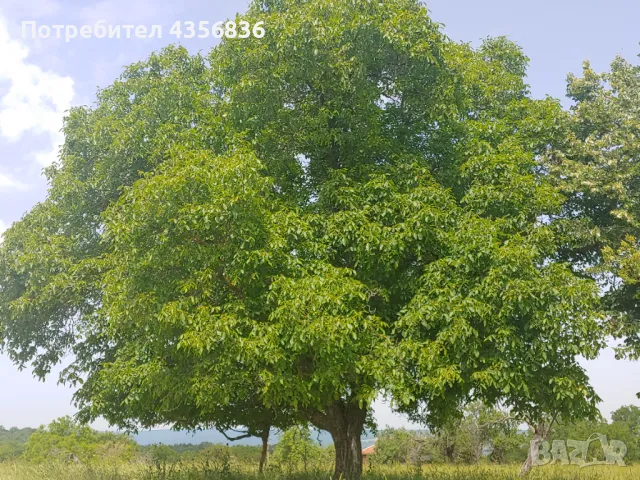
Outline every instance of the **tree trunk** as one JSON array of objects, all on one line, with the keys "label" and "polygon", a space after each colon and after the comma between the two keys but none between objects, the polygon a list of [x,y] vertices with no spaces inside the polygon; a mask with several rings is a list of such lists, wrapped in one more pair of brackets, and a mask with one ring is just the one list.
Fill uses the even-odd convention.
[{"label": "tree trunk", "polygon": [[539,448],[541,444],[546,438],[548,431],[542,423],[535,427],[533,436],[530,445],[527,458],[523,464],[520,471],[519,476],[526,476],[531,470],[535,461],[539,454]]},{"label": "tree trunk", "polygon": [[361,428],[360,431],[348,433],[343,431],[332,435],[334,442],[336,452],[334,478],[336,480],[340,479],[345,480],[359,480],[362,474],[363,462],[362,458],[361,435]]},{"label": "tree trunk", "polygon": [[312,423],[319,428],[327,431],[331,434],[335,448],[335,466],[333,480],[361,480],[363,465],[361,439],[362,432],[366,418],[367,410],[360,408],[356,405],[339,402],[328,407],[324,413],[315,412],[311,418]]},{"label": "tree trunk", "polygon": [[262,442],[262,449],[260,458],[259,469],[259,473],[263,473],[263,470],[267,460],[268,454],[268,441],[270,432],[270,428],[266,428],[263,432],[261,436]]},{"label": "tree trunk", "polygon": [[445,447],[445,456],[446,456],[449,463],[454,463],[455,461],[454,453],[455,451],[455,444],[450,444]]}]

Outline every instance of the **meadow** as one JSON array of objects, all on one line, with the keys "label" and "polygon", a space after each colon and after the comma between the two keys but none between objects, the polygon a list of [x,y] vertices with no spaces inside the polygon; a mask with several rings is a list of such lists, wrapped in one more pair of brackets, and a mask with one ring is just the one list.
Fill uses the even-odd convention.
[{"label": "meadow", "polygon": [[[151,466],[139,464],[107,465],[85,465],[44,464],[36,465],[19,462],[0,463],[0,480],[180,480],[238,480],[242,479],[257,480],[329,480],[330,471],[299,472],[291,474],[270,470],[262,474],[248,467],[229,471],[217,471],[209,468],[205,465],[189,463],[174,464],[169,466],[157,465]],[[491,465],[469,466],[453,466],[447,465],[425,466],[421,469],[398,466],[365,467],[363,480],[514,480],[518,479],[519,465],[497,466]],[[582,468],[571,466],[553,466],[534,468],[527,478],[533,480],[630,480],[640,478],[640,464],[625,467],[611,466],[597,466]]]}]

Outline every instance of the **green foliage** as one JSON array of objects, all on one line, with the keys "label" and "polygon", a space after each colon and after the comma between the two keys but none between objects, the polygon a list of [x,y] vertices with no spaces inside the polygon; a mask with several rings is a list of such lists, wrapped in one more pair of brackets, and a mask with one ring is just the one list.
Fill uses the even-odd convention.
[{"label": "green foliage", "polygon": [[228,472],[230,468],[231,454],[229,447],[224,445],[217,444],[206,448],[199,453],[198,457],[207,465],[211,467],[216,471],[224,472]]},{"label": "green foliage", "polygon": [[179,458],[178,453],[170,446],[162,444],[154,444],[150,446],[149,452],[151,457],[151,461],[157,466],[159,466],[163,464],[176,462]]},{"label": "green foliage", "polygon": [[265,38],[223,42],[205,58],[172,46],[126,69],[119,80],[99,93],[97,105],[72,109],[64,124],[65,142],[59,163],[48,169],[49,195],[6,232],[0,251],[0,324],[5,349],[18,366],[32,365],[37,376],[45,376],[70,350],[74,359],[60,379],[77,386],[75,397],[83,422],[102,416],[112,424],[131,429],[166,423],[183,428],[245,426],[251,435],[303,421],[329,431],[336,442],[336,476],[359,477],[360,464],[345,447],[362,432],[373,400],[383,392],[413,419],[434,426],[444,426],[471,399],[502,403],[533,424],[550,411],[567,419],[595,416],[598,399],[576,357],[594,358],[604,343],[597,286],[558,260],[564,237],[541,219],[560,213],[563,201],[536,159],[566,136],[565,118],[557,101],[530,99],[524,79],[527,60],[519,48],[504,38],[488,39],[477,49],[448,41],[418,1],[283,0],[254,2],[243,19],[269,24]]},{"label": "green foliage", "polygon": [[485,455],[493,462],[500,463],[521,462],[526,458],[528,443],[526,436],[518,431],[520,421],[508,411],[493,407],[489,407],[479,402],[473,402],[465,407],[462,418],[447,425],[436,432],[437,444],[443,458],[455,463],[478,464]]},{"label": "green foliage", "polygon": [[25,446],[23,443],[13,442],[2,442],[0,445],[0,462],[15,459],[21,456],[25,450]]},{"label": "green foliage", "polygon": [[511,432],[512,433],[497,435],[492,440],[492,450],[489,457],[491,462],[501,464],[511,464],[515,463],[520,464],[526,460],[529,448],[529,438],[525,433]]},{"label": "green foliage", "polygon": [[244,463],[254,465],[258,465],[260,459],[262,447],[258,446],[246,445],[229,445],[229,451],[231,456],[236,462],[240,463]]},{"label": "green foliage", "polygon": [[311,432],[308,427],[299,426],[286,430],[280,438],[270,459],[270,467],[275,467],[290,474],[296,471],[304,471],[304,472],[317,470],[326,464],[322,449],[318,444],[314,442],[311,436]]},{"label": "green foliage", "polygon": [[608,440],[616,440],[624,442],[627,447],[627,452],[624,458],[625,463],[632,463],[640,460],[640,450],[638,442],[638,436],[633,434],[626,423],[616,421],[609,423],[602,421],[584,421],[580,422],[556,426],[548,439],[551,443],[554,439],[565,440],[574,440],[581,441],[596,440],[589,443],[588,457],[601,459],[605,457],[601,444],[597,439],[597,434],[606,435]]},{"label": "green foliage", "polygon": [[[245,445],[232,445],[224,446],[207,442],[203,442],[198,444],[180,444],[164,445],[162,446],[170,449],[174,452],[168,455],[172,461],[179,459],[182,460],[190,461],[205,457],[213,452],[219,452],[221,447],[228,451],[231,459],[236,463],[255,465],[259,462],[261,451],[261,446]],[[154,458],[154,450],[158,444],[153,444],[139,447],[142,454]]]},{"label": "green foliage", "polygon": [[624,423],[628,425],[630,430],[636,435],[640,436],[640,407],[633,405],[627,405],[619,408],[615,411],[611,413],[612,422],[617,422]]},{"label": "green foliage", "polygon": [[[628,453],[627,457],[632,461],[636,461],[640,460],[640,408],[634,405],[623,406],[611,413],[612,422],[611,427],[617,430],[609,434],[614,435],[619,435],[620,439],[626,442],[628,449]],[[617,439],[618,437],[611,437]]]},{"label": "green foliage", "polygon": [[638,241],[640,230],[640,199],[637,186],[640,179],[640,164],[638,155],[640,127],[640,66],[633,65],[618,56],[612,63],[609,72],[598,73],[585,61],[582,76],[569,75],[567,93],[574,102],[569,119],[570,134],[565,144],[548,153],[548,164],[559,189],[567,197],[562,213],[554,222],[563,239],[562,258],[571,260],[578,268],[585,270],[600,281],[606,293],[604,299],[610,315],[613,334],[625,340],[619,353],[637,357],[640,353],[639,318],[638,299],[640,295],[640,257]]},{"label": "green foliage", "polygon": [[85,425],[80,424],[68,417],[63,417],[51,423],[46,427],[41,427],[29,437],[25,447],[23,456],[27,461],[37,463],[46,462],[50,463],[63,462],[89,463],[93,461],[131,461],[137,453],[137,446],[135,442],[126,436],[112,433],[104,433],[98,432]]},{"label": "green foliage", "polygon": [[370,460],[374,465],[385,464],[409,464],[420,465],[425,463],[441,461],[440,453],[438,451],[435,438],[425,432],[402,429],[385,429],[379,433],[375,446],[375,454],[371,455]]},{"label": "green foliage", "polygon": [[380,465],[396,463],[418,465],[429,463],[439,463],[444,461],[459,464],[478,464],[486,458],[495,463],[505,463],[522,462],[526,457],[529,442],[525,434],[518,431],[519,421],[505,411],[475,402],[465,406],[462,418],[452,421],[448,425],[433,432],[398,429],[388,429],[380,432],[376,444],[376,453],[370,457],[375,464]]},{"label": "green foliage", "polygon": [[29,427],[20,429],[16,427],[12,427],[8,429],[0,425],[0,461],[7,461],[21,456],[25,448],[25,444],[32,433],[33,433],[37,430]]},{"label": "green foliage", "polygon": [[36,429],[27,427],[23,428],[12,427],[7,430],[4,426],[0,426],[0,444],[5,443],[26,443],[30,435],[36,431]]}]

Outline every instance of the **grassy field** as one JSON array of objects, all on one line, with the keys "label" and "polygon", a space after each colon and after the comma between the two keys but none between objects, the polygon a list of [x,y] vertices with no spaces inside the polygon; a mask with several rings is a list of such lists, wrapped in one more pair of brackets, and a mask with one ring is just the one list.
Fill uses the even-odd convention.
[{"label": "grassy field", "polygon": [[[188,480],[192,479],[231,480],[249,479],[274,480],[329,480],[329,472],[300,473],[291,475],[271,471],[259,476],[256,471],[232,472],[221,472],[190,466],[177,466],[162,468],[143,466],[137,464],[116,466],[48,465],[31,465],[20,463],[1,463],[0,468],[0,480],[153,480]],[[518,466],[474,466],[470,467],[438,466],[423,467],[422,473],[414,469],[406,469],[401,467],[365,468],[364,480],[513,480],[517,479]],[[634,480],[640,478],[640,465],[624,467],[616,467],[612,466],[579,468],[575,467],[542,467],[534,469],[528,478],[532,480],[598,480]]]}]

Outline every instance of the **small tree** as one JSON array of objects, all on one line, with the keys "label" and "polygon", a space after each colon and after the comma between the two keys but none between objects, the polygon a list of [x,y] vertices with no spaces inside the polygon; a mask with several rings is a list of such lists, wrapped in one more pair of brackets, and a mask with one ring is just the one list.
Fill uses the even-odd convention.
[{"label": "small tree", "polygon": [[218,472],[228,473],[231,465],[231,454],[229,446],[220,444],[215,444],[208,447],[199,452],[198,458],[204,462],[207,466],[211,467]]},{"label": "small tree", "polygon": [[303,470],[305,473],[312,469],[317,468],[319,461],[323,457],[321,448],[313,441],[309,427],[298,426],[287,430],[284,432],[276,445],[272,458],[273,463],[282,467],[290,474],[299,469]]},{"label": "small tree", "polygon": [[385,429],[380,432],[377,438],[375,453],[372,457],[372,461],[377,464],[391,464],[395,463],[406,464],[421,465],[425,463],[436,461],[439,459],[439,454],[436,450],[436,442],[434,437],[425,432],[402,429]]},{"label": "small tree", "polygon": [[459,420],[452,422],[444,428],[435,431],[436,441],[443,455],[449,462],[464,463],[478,463],[484,455],[491,455],[491,459],[497,462],[504,462],[507,456],[513,454],[515,450],[520,450],[525,440],[523,435],[519,435],[517,431],[519,422],[510,412],[503,409],[484,405],[482,402],[472,402],[465,407]]}]

